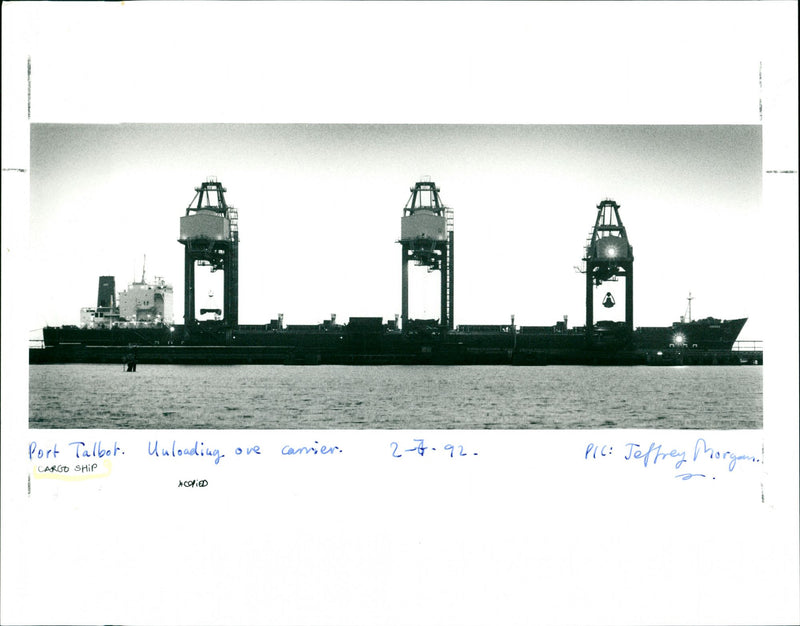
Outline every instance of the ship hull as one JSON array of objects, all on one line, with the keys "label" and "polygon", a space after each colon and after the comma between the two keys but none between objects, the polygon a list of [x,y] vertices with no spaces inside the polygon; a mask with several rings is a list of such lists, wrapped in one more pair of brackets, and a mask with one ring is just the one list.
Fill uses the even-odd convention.
[{"label": "ship hull", "polygon": [[[299,330],[270,330],[263,326],[244,326],[234,329],[212,325],[194,328],[188,333],[183,326],[161,327],[96,329],[68,327],[43,329],[45,348],[30,350],[31,363],[120,363],[133,353],[138,363],[187,364],[366,364],[521,365],[571,364],[579,365],[740,364],[742,355],[731,349],[746,320],[676,323],[669,327],[646,327],[629,333],[620,325],[598,325],[588,340],[583,328],[567,329],[557,326],[514,329],[502,327],[486,330],[441,332],[430,327],[410,334],[388,329],[377,323],[368,327],[333,326]],[[763,353],[747,356],[744,362],[763,362]]]}]

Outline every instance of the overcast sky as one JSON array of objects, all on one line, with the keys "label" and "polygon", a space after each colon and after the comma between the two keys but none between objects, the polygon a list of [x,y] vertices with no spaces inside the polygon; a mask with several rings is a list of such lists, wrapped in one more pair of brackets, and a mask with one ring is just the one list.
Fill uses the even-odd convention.
[{"label": "overcast sky", "polygon": [[[692,317],[751,318],[741,337],[758,339],[761,297],[759,274],[762,142],[761,126],[415,125],[33,124],[31,128],[30,279],[31,327],[78,323],[80,307],[95,305],[98,275],[116,275],[118,291],[140,275],[145,254],[148,277],[164,276],[175,288],[175,322],[182,323],[183,247],[177,242],[179,221],[200,183],[213,174],[227,187],[226,200],[240,211],[240,323],[258,324],[284,313],[286,323],[317,323],[335,313],[341,322],[352,316],[393,317],[400,309],[400,218],[414,182],[427,175],[440,186],[442,199],[455,215],[455,324],[506,324],[513,313],[519,325],[550,325],[568,314],[571,326],[584,323],[584,277],[576,272],[601,199],[616,199],[635,254],[635,325],[669,325],[685,312],[687,293],[693,293]],[[438,317],[438,274],[411,272],[411,317]],[[619,307],[597,313],[595,319],[623,319],[624,281],[600,287],[615,294]]]}]

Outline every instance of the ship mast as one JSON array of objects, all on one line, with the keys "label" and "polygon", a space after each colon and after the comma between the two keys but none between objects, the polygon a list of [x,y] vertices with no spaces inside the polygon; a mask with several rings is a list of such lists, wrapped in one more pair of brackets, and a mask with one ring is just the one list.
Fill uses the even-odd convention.
[{"label": "ship mast", "polygon": [[691,293],[690,291],[687,300],[687,310],[686,314],[687,322],[691,322],[692,320],[691,307],[691,301],[694,299]]}]

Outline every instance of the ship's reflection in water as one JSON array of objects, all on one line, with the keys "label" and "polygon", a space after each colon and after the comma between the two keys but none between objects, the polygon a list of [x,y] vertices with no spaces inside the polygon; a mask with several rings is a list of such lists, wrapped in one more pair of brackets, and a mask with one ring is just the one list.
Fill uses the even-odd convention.
[{"label": "ship's reflection in water", "polygon": [[555,366],[540,367],[470,366],[453,367],[435,366],[198,366],[142,365],[134,376],[109,365],[72,364],[68,365],[39,365],[30,367],[30,428],[257,429],[588,429],[599,428],[754,429],[762,427],[762,367],[756,366],[658,368]]}]

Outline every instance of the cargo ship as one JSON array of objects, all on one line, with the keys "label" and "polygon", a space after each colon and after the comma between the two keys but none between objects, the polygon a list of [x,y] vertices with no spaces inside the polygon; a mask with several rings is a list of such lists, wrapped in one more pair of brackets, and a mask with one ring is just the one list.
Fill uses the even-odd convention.
[{"label": "cargo ship", "polygon": [[[628,338],[623,323],[599,321],[594,328],[595,346],[587,348],[585,327],[567,328],[565,321],[548,326],[481,325],[459,326],[452,331],[444,331],[436,320],[413,320],[407,332],[400,330],[394,322],[371,318],[352,318],[344,325],[329,319],[317,325],[281,326],[274,321],[266,325],[240,325],[235,331],[205,326],[201,332],[187,333],[182,325],[120,323],[104,327],[61,326],[43,328],[44,349],[31,349],[31,362],[96,362],[117,363],[134,349],[139,362],[157,363],[304,364],[623,364],[740,364],[744,354],[731,349],[747,319],[724,320],[708,318],[702,320],[678,322],[666,327],[640,327]],[[764,362],[759,350],[756,354],[747,353],[745,362]]]},{"label": "cargo ship", "polygon": [[[607,199],[598,204],[596,221],[585,246],[581,271],[586,277],[586,325],[569,328],[566,317],[551,326],[518,326],[513,323],[497,325],[453,325],[455,236],[452,210],[442,203],[437,185],[426,179],[413,185],[401,221],[402,269],[402,313],[392,320],[373,317],[352,317],[343,325],[334,317],[314,325],[285,325],[282,315],[264,324],[250,325],[238,323],[238,212],[225,201],[225,188],[211,178],[195,189],[195,196],[180,221],[180,243],[185,246],[184,324],[172,323],[172,288],[162,279],[147,283],[144,276],[115,298],[113,276],[100,276],[96,308],[81,310],[81,326],[44,327],[43,348],[30,350],[30,363],[116,363],[132,358],[141,363],[200,364],[493,364],[535,365],[554,364],[641,365],[763,363],[761,350],[746,353],[732,349],[747,318],[724,320],[710,317],[692,321],[690,293],[688,317],[665,327],[633,327],[633,251],[615,201]],[[408,314],[408,265],[409,261],[440,273],[441,314],[438,319],[411,319]],[[595,292],[605,281],[625,280],[625,321],[594,321]],[[202,265],[225,274],[220,309],[196,309],[195,270]],[[601,303],[608,309],[616,304],[609,291]]]}]

